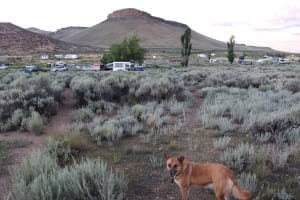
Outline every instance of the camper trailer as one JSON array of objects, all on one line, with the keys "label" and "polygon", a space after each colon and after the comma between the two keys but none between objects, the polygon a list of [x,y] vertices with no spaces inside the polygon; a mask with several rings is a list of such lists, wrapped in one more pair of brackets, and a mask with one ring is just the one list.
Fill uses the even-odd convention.
[{"label": "camper trailer", "polygon": [[63,57],[66,59],[77,59],[78,57],[78,55],[74,54],[67,54]]},{"label": "camper trailer", "polygon": [[113,62],[112,65],[112,69],[113,71],[117,71],[121,70],[124,71],[129,70],[132,64],[133,63],[127,62]]},{"label": "camper trailer", "polygon": [[43,60],[48,60],[49,58],[49,56],[47,55],[41,55],[40,59]]}]

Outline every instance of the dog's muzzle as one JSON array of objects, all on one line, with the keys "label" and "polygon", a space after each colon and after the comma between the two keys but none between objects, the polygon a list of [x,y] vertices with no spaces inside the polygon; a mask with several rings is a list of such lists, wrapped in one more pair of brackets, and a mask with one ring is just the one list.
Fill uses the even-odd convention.
[{"label": "dog's muzzle", "polygon": [[169,173],[172,178],[174,178],[177,174],[178,171],[176,169],[173,169],[169,170]]}]

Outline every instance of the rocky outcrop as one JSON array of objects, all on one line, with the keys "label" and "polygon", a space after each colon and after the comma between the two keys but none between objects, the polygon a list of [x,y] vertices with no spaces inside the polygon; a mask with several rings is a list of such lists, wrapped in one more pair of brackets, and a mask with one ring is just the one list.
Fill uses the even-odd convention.
[{"label": "rocky outcrop", "polygon": [[183,24],[178,22],[166,20],[158,17],[153,16],[150,14],[146,12],[132,8],[125,8],[127,9],[123,9],[112,12],[114,13],[109,14],[106,21],[120,20],[125,19],[142,19],[146,20],[150,22],[151,20],[152,22],[154,21],[171,25],[172,26],[177,26],[185,28],[189,27],[185,24]]},{"label": "rocky outcrop", "polygon": [[42,52],[67,52],[80,51],[85,48],[87,50],[92,48],[86,47],[82,47],[78,45],[66,43],[66,42],[56,40],[47,36],[35,33],[29,31],[19,27],[11,23],[0,23],[0,54],[4,54],[15,53],[17,54],[22,53],[22,54]]},{"label": "rocky outcrop", "polygon": [[108,15],[107,20],[120,19],[132,18],[136,18],[151,17],[151,15],[145,12],[132,8],[126,8],[128,9],[123,9],[115,11],[112,13]]}]

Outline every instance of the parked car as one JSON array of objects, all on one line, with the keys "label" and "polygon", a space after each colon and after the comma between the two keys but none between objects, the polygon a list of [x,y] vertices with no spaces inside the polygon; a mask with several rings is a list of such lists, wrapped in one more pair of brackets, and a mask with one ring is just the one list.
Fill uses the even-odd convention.
[{"label": "parked car", "polygon": [[0,64],[0,70],[5,69],[9,68],[8,67],[8,66],[2,64],[1,66]]},{"label": "parked car", "polygon": [[289,64],[290,63],[289,60],[290,59],[280,58],[276,60],[276,63],[279,64]]},{"label": "parked car", "polygon": [[57,65],[50,70],[53,72],[59,72],[64,71],[68,71],[68,68],[64,67],[66,66],[59,65]]},{"label": "parked car", "polygon": [[134,71],[144,71],[144,67],[142,66],[135,66],[134,69]]},{"label": "parked car", "polygon": [[87,66],[83,66],[81,69],[84,71],[95,71],[95,70],[92,65],[85,65]]},{"label": "parked car", "polygon": [[100,70],[105,71],[112,70],[108,68],[107,65],[103,64],[100,64]]},{"label": "parked car", "polygon": [[30,65],[31,66],[28,65],[26,66],[25,67],[25,68],[21,70],[23,72],[31,74],[31,73],[36,72],[44,72],[46,71],[42,68],[38,66]]},{"label": "parked car", "polygon": [[113,70],[113,63],[108,63],[107,65],[106,63],[104,67],[101,68],[104,70]]}]

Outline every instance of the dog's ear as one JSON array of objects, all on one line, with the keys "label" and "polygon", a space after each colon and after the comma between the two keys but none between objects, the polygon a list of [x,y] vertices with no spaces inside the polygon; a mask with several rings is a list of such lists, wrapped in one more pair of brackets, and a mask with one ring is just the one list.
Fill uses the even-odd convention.
[{"label": "dog's ear", "polygon": [[171,157],[166,153],[164,153],[164,159],[167,160]]},{"label": "dog's ear", "polygon": [[184,160],[185,159],[184,156],[180,156],[177,158],[180,163],[182,163]]}]

